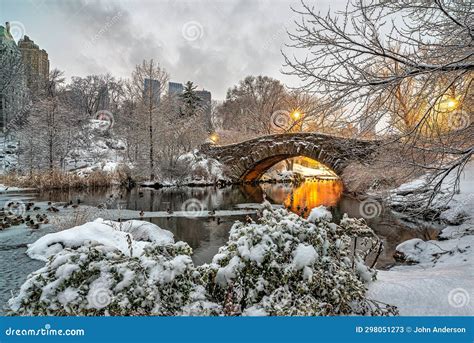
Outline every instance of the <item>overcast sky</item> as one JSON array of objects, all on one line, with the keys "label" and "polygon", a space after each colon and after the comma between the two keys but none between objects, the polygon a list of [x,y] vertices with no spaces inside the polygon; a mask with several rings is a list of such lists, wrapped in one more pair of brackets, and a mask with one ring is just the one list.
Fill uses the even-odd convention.
[{"label": "overcast sky", "polygon": [[[223,99],[228,88],[247,75],[267,75],[278,79],[291,86],[297,86],[298,80],[281,74],[283,60],[280,50],[287,39],[285,29],[292,29],[292,22],[299,17],[291,11],[290,6],[300,6],[299,0],[182,0],[167,1],[163,0],[96,1],[78,0],[0,0],[0,22],[12,21],[12,32],[16,40],[24,33],[48,52],[51,66],[65,71],[67,77],[109,72],[117,77],[129,77],[135,65],[145,59],[155,58],[168,72],[172,80],[180,82],[193,81],[200,87],[211,91],[214,99]],[[307,0],[324,13],[331,5],[331,10],[345,7],[346,0]]]}]

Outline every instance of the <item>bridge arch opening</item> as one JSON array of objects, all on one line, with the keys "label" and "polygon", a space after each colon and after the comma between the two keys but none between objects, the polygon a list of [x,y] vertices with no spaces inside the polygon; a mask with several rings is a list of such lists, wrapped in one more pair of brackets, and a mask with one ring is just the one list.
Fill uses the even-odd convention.
[{"label": "bridge arch opening", "polygon": [[[285,205],[287,209],[304,217],[308,216],[312,208],[322,205],[329,207],[336,207],[342,197],[343,187],[342,181],[338,175],[330,168],[326,165],[314,159],[302,155],[287,157],[280,155],[274,158],[265,159],[257,163],[247,173],[248,180],[252,181],[256,178],[265,181],[275,180],[278,182],[265,182],[257,184],[250,182],[244,182],[244,188],[247,187],[252,192],[256,186],[271,202]],[[284,181],[299,181],[290,183]]]},{"label": "bridge arch opening", "polygon": [[339,179],[339,177],[333,169],[313,158],[303,155],[286,155],[282,154],[269,157],[257,162],[245,171],[241,178],[242,181],[247,182],[255,181],[264,178],[271,179],[280,172],[290,171],[295,172],[305,177],[309,177],[331,179]]}]

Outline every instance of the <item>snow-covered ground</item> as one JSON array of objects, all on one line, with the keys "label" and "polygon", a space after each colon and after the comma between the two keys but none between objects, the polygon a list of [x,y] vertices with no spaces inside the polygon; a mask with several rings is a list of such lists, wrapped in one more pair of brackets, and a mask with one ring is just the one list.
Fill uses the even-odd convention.
[{"label": "snow-covered ground", "polygon": [[195,151],[183,155],[179,157],[179,161],[189,169],[189,177],[188,175],[182,183],[193,183],[200,184],[213,183],[219,180],[227,180],[221,163],[214,159],[206,157],[195,150]]},{"label": "snow-covered ground", "polygon": [[159,180],[153,180],[142,182],[139,185],[146,187],[166,187],[186,185],[199,186],[213,185],[220,182],[225,183],[230,182],[230,179],[225,175],[224,166],[218,161],[204,155],[197,150],[184,154],[178,157],[178,167],[172,176],[161,176]]},{"label": "snow-covered ground", "polygon": [[339,177],[329,169],[321,165],[319,168],[312,168],[304,166],[298,163],[293,163],[293,170],[290,171],[286,170],[281,170],[281,168],[277,168],[278,165],[271,168],[259,179],[262,181],[274,180],[282,182],[301,182],[305,180],[305,178],[332,179],[338,178]]},{"label": "snow-covered ground", "polygon": [[107,172],[113,172],[123,160],[121,152],[125,147],[123,142],[108,132],[108,122],[101,120],[91,120],[87,130],[84,132],[84,144],[73,150],[66,160],[66,168],[80,175],[86,175],[93,171],[101,170]]},{"label": "snow-covered ground", "polygon": [[[82,134],[79,140],[81,144],[71,151],[65,161],[66,170],[74,172],[80,175],[86,175],[93,171],[102,170],[102,171],[113,172],[123,160],[120,152],[126,148],[120,139],[115,138],[107,132],[106,121],[96,120],[92,120]],[[18,155],[19,143],[13,136],[5,137],[0,134],[0,175],[4,173],[18,168]]]},{"label": "snow-covered ground", "polygon": [[[396,248],[400,257],[413,265],[398,266],[386,271],[379,271],[375,282],[369,286],[369,296],[375,299],[395,305],[399,308],[401,315],[474,315],[474,163],[470,163],[466,168],[461,180],[459,194],[455,194],[447,209],[443,210],[440,218],[448,223],[462,223],[458,225],[450,225],[442,230],[439,241],[423,241],[419,239],[413,239],[402,243]],[[403,195],[422,185],[424,177],[402,186],[393,192],[398,195],[391,200],[398,202],[403,201]]]},{"label": "snow-covered ground", "polygon": [[13,139],[5,137],[4,135],[0,133],[0,175],[13,168],[17,165],[17,159],[18,142]]},{"label": "snow-covered ground", "polygon": [[337,177],[337,175],[329,169],[323,166],[319,168],[313,168],[307,167],[297,163],[295,163],[292,170],[306,177]]}]

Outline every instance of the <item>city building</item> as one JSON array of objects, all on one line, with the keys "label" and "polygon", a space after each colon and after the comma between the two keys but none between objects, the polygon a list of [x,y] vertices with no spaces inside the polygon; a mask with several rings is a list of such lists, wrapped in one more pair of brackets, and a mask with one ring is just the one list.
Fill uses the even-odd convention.
[{"label": "city building", "polygon": [[143,96],[146,101],[147,101],[151,98],[153,102],[157,105],[160,103],[160,90],[161,84],[159,80],[146,78],[145,80],[144,78],[144,92]]},{"label": "city building", "polygon": [[106,84],[102,87],[101,87],[98,93],[97,106],[98,109],[109,109],[110,105],[110,101],[109,90],[108,84]]},{"label": "city building", "polygon": [[[211,105],[212,97],[211,92],[204,90],[199,90],[195,91],[196,95],[200,98],[199,104],[199,108],[203,114],[202,116],[204,121],[204,126],[207,131],[212,132],[213,130],[212,126],[211,113],[211,109],[212,109]],[[174,95],[178,96],[183,94],[184,90],[184,86],[182,83],[174,82],[168,82],[168,95]],[[175,102],[173,106],[176,106],[178,112],[181,105],[179,97]]]},{"label": "city building", "polygon": [[47,52],[43,49],[42,49],[29,38],[26,34],[18,43],[18,47],[21,52],[23,63],[25,67],[25,73],[28,87],[32,90],[37,89],[41,86],[41,81],[48,79],[49,73],[50,65]]},{"label": "city building", "polygon": [[182,83],[173,82],[169,82],[168,87],[168,91],[169,95],[178,95],[183,93],[184,88]]},{"label": "city building", "polygon": [[5,27],[0,25],[0,43],[3,45],[9,46],[10,48],[17,49],[17,47],[12,35],[11,36],[10,30],[10,26],[9,22],[6,22]]},{"label": "city building", "polygon": [[[10,26],[7,21],[5,27],[0,25],[0,64],[2,69],[0,83],[0,130],[4,133],[8,132],[7,124],[11,122],[14,116],[19,116],[23,107],[27,100],[26,83],[24,72],[24,68],[21,54],[10,32]],[[21,122],[22,117],[18,117],[15,122]]]},{"label": "city building", "polygon": [[206,90],[199,90],[201,91],[196,91],[196,95],[201,99],[200,102],[199,106],[203,112],[203,116],[204,124],[206,131],[211,132],[213,131],[211,113],[212,112],[211,103],[212,97],[210,92]]}]

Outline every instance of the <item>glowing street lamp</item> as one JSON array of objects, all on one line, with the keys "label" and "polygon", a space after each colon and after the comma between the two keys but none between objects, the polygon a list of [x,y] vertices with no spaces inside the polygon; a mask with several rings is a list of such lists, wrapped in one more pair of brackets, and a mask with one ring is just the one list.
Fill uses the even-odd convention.
[{"label": "glowing street lamp", "polygon": [[214,144],[217,143],[217,142],[219,138],[218,134],[217,133],[213,133],[209,136],[209,140]]},{"label": "glowing street lamp", "polygon": [[304,114],[299,111],[300,110],[294,109],[290,114],[291,119],[293,120],[295,125],[294,125],[296,130],[301,132],[302,130],[303,123],[302,121]]},{"label": "glowing street lamp", "polygon": [[458,107],[459,102],[458,100],[454,98],[451,98],[447,101],[446,106],[449,108],[447,109],[453,110]]},{"label": "glowing street lamp", "polygon": [[299,120],[302,116],[301,112],[297,111],[299,110],[294,110],[291,114],[291,118],[295,121]]},{"label": "glowing street lamp", "polygon": [[446,96],[439,102],[438,107],[438,111],[445,112],[450,112],[456,110],[459,105],[459,99],[456,97]]}]

